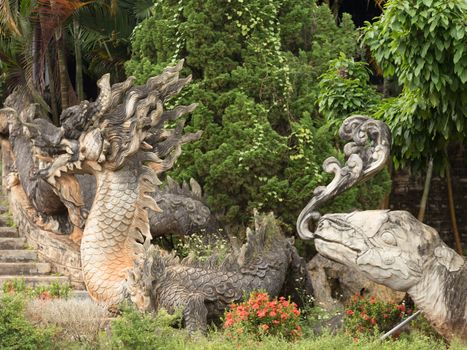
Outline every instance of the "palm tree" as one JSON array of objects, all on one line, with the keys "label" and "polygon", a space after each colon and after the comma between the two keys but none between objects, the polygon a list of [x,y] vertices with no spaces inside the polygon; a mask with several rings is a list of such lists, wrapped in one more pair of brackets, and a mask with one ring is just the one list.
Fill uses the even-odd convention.
[{"label": "palm tree", "polygon": [[[54,122],[58,123],[59,111],[80,100],[85,98],[84,77],[96,80],[105,73],[110,72],[114,81],[124,80],[124,62],[130,58],[130,38],[136,23],[150,15],[153,8],[153,0],[93,0],[85,2],[78,0],[4,0],[0,5],[0,60],[2,69],[7,77],[7,83],[10,92],[13,88],[25,88],[30,96],[43,107],[46,112],[52,114]],[[70,77],[71,64],[74,60],[76,77]],[[41,96],[47,96],[47,104]],[[92,81],[88,86],[95,86]],[[73,87],[72,80],[76,83]]]}]

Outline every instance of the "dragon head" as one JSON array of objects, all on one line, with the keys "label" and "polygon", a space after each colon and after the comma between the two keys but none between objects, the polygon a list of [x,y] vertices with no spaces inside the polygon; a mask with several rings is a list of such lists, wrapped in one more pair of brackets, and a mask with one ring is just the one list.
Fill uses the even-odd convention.
[{"label": "dragon head", "polygon": [[[118,170],[134,155],[140,151],[145,154],[140,160],[145,162],[158,174],[171,168],[181,152],[181,145],[199,138],[201,133],[183,134],[184,121],[177,118],[196,109],[196,104],[176,107],[172,110],[164,111],[163,106],[166,101],[176,94],[191,81],[191,77],[180,79],[179,74],[183,66],[182,60],[176,66],[167,68],[158,76],[151,78],[143,85],[134,85],[135,77],[130,77],[124,82],[111,85],[109,74],[104,75],[98,82],[100,93],[95,102],[84,101],[63,111],[60,117],[61,126],[57,127],[44,119],[33,118],[20,122],[30,135],[34,146],[34,155],[41,161],[37,175],[47,180],[53,185],[56,177],[60,177],[61,173],[96,173],[103,169]],[[176,128],[166,128],[166,123],[176,121]]]},{"label": "dragon head", "polygon": [[410,213],[403,211],[373,210],[344,214],[327,214],[320,218],[314,235],[316,248],[320,254],[345,265],[352,266],[366,275],[369,279],[399,291],[406,291],[419,282],[425,271],[433,270],[434,264],[441,265],[450,271],[457,271],[464,264],[464,260],[445,244],[434,229],[416,220]]}]

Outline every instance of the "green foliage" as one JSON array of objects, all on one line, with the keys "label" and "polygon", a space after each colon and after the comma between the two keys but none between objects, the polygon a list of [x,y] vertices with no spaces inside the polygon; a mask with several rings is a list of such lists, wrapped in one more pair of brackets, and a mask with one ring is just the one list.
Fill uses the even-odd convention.
[{"label": "green foliage", "polygon": [[426,164],[426,158],[432,157],[443,158],[448,143],[453,143],[463,139],[466,119],[465,104],[467,97],[467,61],[463,59],[467,45],[466,25],[467,19],[467,3],[463,0],[444,1],[440,0],[390,0],[386,4],[383,16],[373,24],[367,24],[365,31],[365,43],[369,45],[376,60],[381,66],[386,76],[396,76],[400,84],[404,87],[401,96],[382,105],[379,115],[387,120],[394,133],[394,141],[399,150],[397,163]]},{"label": "green foliage", "polygon": [[230,251],[231,247],[227,240],[221,237],[216,237],[212,235],[206,235],[202,233],[172,238],[175,241],[174,248],[177,252],[177,255],[181,258],[189,256],[195,257],[199,261],[205,261],[215,255],[219,261],[223,261],[224,259]]},{"label": "green foliage", "polygon": [[178,313],[170,315],[162,309],[156,314],[145,314],[140,312],[133,307],[128,305],[123,307],[123,311],[122,315],[111,322],[112,335],[110,345],[110,349],[124,349],[141,350],[177,348],[177,344],[179,344],[187,334],[181,331],[177,331],[171,326],[180,325],[181,315]]},{"label": "green foliage", "polygon": [[49,328],[35,328],[24,316],[24,300],[21,294],[13,295],[6,294],[1,296],[0,301],[0,348],[7,350],[27,350],[46,349],[53,348],[52,344],[53,330]]},{"label": "green foliage", "polygon": [[67,298],[72,290],[70,283],[60,283],[59,281],[53,282],[46,286],[28,287],[24,279],[18,278],[19,279],[8,280],[3,283],[2,288],[3,292],[9,294],[18,294],[24,297],[40,298],[44,299],[55,298]]},{"label": "green foliage", "polygon": [[387,332],[408,316],[411,315],[413,310],[406,308],[405,303],[397,304],[380,300],[376,300],[374,297],[369,298],[356,295],[352,297],[350,304],[346,308],[344,320],[344,327],[350,334],[358,336],[362,334],[376,334],[382,331]]},{"label": "green foliage", "polygon": [[[336,23],[327,5],[318,6],[312,1],[269,0],[229,1],[162,0],[156,2],[154,15],[144,21],[135,29],[132,41],[133,57],[125,65],[127,73],[135,76],[140,83],[158,73],[168,64],[185,57],[185,71],[193,75],[194,81],[174,103],[200,103],[187,124],[187,131],[203,130],[203,136],[198,142],[186,145],[171,176],[183,181],[192,177],[199,180],[205,191],[211,208],[224,216],[227,227],[237,226],[244,227],[250,220],[253,208],[263,211],[273,211],[291,232],[299,212],[310,198],[314,188],[325,179],[321,174],[321,162],[334,151],[332,132],[317,132],[323,123],[315,109],[318,93],[319,76],[324,73],[329,60],[337,58],[341,51],[350,57],[356,54],[357,34],[349,15],[344,15],[340,27]],[[358,207],[359,203],[351,203],[351,207]]]},{"label": "green foliage", "polygon": [[[333,15],[327,6],[310,7],[305,19],[298,23],[303,23],[305,28],[309,28],[310,32],[304,30],[302,39],[295,38],[302,31],[296,31],[293,37],[294,42],[304,42],[297,48],[291,44],[287,44],[287,61],[290,68],[290,80],[293,87],[290,98],[289,106],[291,114],[297,118],[311,114],[316,114],[314,110],[319,93],[319,78],[326,70],[330,61],[337,58],[341,52],[350,58],[357,54],[357,32],[349,14],[343,14],[340,26],[336,25]],[[297,17],[296,12],[303,13],[308,7],[298,3],[293,16]],[[293,19],[284,14],[284,20],[290,20],[291,23],[295,23]],[[288,37],[283,37],[283,42],[288,42]],[[318,126],[320,121],[314,122]]]},{"label": "green foliage", "polygon": [[4,97],[6,84],[6,79],[7,77],[4,66],[0,58],[0,103],[3,104]]},{"label": "green foliage", "polygon": [[[220,330],[211,330],[206,337],[190,337],[185,330],[178,329],[180,324],[180,314],[170,315],[161,310],[157,315],[141,313],[133,308],[125,306],[121,315],[111,321],[110,327],[111,331],[106,334],[102,334],[102,338],[97,349],[160,349],[175,350],[184,349],[203,350],[210,349],[214,350],[232,349],[232,339],[228,337],[226,333]],[[253,349],[264,350],[287,349],[343,349],[394,350],[417,349],[423,350],[440,349],[462,350],[466,345],[459,340],[453,340],[449,345],[439,339],[430,337],[416,331],[402,335],[398,340],[389,340],[382,342],[377,337],[362,335],[357,339],[342,332],[335,334],[326,333],[318,336],[313,335],[311,330],[303,329],[304,336],[292,343],[283,337],[271,336],[263,336],[260,340],[250,336],[238,337],[234,344],[236,349]],[[53,328],[35,327],[23,317],[24,305],[24,299],[18,295],[3,295],[0,299],[0,348],[5,350],[24,349],[81,349],[86,348],[86,344],[81,341],[73,341],[61,343],[55,341]]]},{"label": "green foliage", "polygon": [[373,87],[368,84],[369,78],[369,71],[365,62],[357,62],[352,58],[348,58],[342,53],[339,58],[330,61],[328,70],[322,76],[319,85],[319,96],[318,100],[319,106],[319,110],[327,119],[332,127],[337,131],[341,123],[344,119],[352,114],[370,114],[380,101],[379,96]]}]

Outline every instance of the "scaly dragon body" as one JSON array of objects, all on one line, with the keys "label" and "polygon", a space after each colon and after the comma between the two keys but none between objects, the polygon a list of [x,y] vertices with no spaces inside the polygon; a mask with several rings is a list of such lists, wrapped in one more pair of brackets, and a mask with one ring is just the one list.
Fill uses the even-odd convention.
[{"label": "scaly dragon body", "polygon": [[[142,309],[167,308],[171,310],[180,307],[184,310],[185,320],[190,329],[204,329],[207,319],[218,317],[230,302],[239,300],[244,294],[257,289],[263,289],[274,295],[278,294],[287,278],[305,272],[304,264],[289,241],[280,232],[272,217],[256,228],[240,251],[232,253],[221,265],[180,262],[151,246],[150,213],[152,221],[157,221],[158,203],[168,211],[178,206],[183,198],[173,194],[166,196],[158,188],[158,175],[170,169],[181,152],[181,145],[199,138],[201,133],[183,134],[183,123],[177,120],[182,115],[193,110],[197,105],[180,106],[168,111],[163,111],[163,103],[176,94],[190,81],[190,77],[179,80],[180,65],[168,68],[159,76],[149,79],[145,85],[135,86],[131,77],[124,82],[110,86],[109,77],[105,76],[98,82],[101,92],[95,103],[85,101],[64,111],[61,117],[62,125],[59,129],[43,119],[35,119],[36,113],[33,107],[20,115],[13,109],[3,110],[0,115],[13,114],[17,127],[28,132],[33,144],[33,153],[38,165],[35,177],[45,180],[66,205],[72,222],[77,227],[85,220],[81,243],[81,257],[84,281],[91,298],[113,307],[128,297]],[[83,215],[84,202],[77,174],[92,174],[96,181],[96,191],[93,203],[87,215]],[[165,229],[195,230],[208,223],[209,210],[199,216],[195,215],[179,227],[170,220],[164,221]],[[193,202],[185,200],[185,210],[175,211],[181,218],[175,222],[182,223],[184,218],[193,214]],[[177,121],[175,129],[166,127],[167,121]],[[200,194],[200,189],[192,182],[192,192]]]},{"label": "scaly dragon body", "polygon": [[132,267],[138,251],[138,246],[131,241],[128,233],[133,231],[137,215],[139,184],[139,179],[127,166],[115,172],[111,171],[96,172],[96,195],[86,223],[81,244],[81,257],[84,281],[91,296],[96,300],[111,300],[115,303],[123,301],[125,294],[125,282],[127,270]]}]

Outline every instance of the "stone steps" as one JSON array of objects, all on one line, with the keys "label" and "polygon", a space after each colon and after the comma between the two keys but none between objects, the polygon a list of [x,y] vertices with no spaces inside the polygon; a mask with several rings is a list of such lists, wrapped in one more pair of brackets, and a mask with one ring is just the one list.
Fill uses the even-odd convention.
[{"label": "stone steps", "polygon": [[0,237],[3,238],[17,238],[19,237],[18,232],[16,228],[8,227],[0,227]]},{"label": "stone steps", "polygon": [[4,263],[4,262],[8,263],[17,262],[31,262],[37,260],[38,256],[36,250],[16,249],[12,250],[0,250],[0,263]]},{"label": "stone steps", "polygon": [[78,299],[80,300],[84,300],[91,299],[91,298],[88,292],[84,290],[72,290],[70,294],[70,298]]},{"label": "stone steps", "polygon": [[21,276],[26,275],[45,275],[51,273],[51,267],[49,263],[37,262],[8,262],[6,263],[0,263],[0,275],[17,275]]},{"label": "stone steps", "polygon": [[0,250],[1,250],[24,249],[26,245],[26,240],[23,236],[22,238],[18,237],[11,238],[9,237],[0,237]]},{"label": "stone steps", "polygon": [[24,237],[20,237],[16,228],[0,226],[0,290],[5,282],[19,280],[23,280],[27,287],[47,286],[56,283],[65,284],[69,283],[69,278],[64,276],[57,276],[51,275],[52,270],[50,263],[38,262],[38,254],[36,250],[27,249],[27,242]]},{"label": "stone steps", "polygon": [[5,282],[17,280],[24,280],[25,284],[29,287],[46,286],[50,285],[54,283],[67,284],[69,283],[69,278],[64,276],[53,276],[49,275],[39,276],[35,275],[31,276],[26,275],[22,276],[14,275],[7,275],[1,276],[0,274],[0,286],[2,286]]}]

